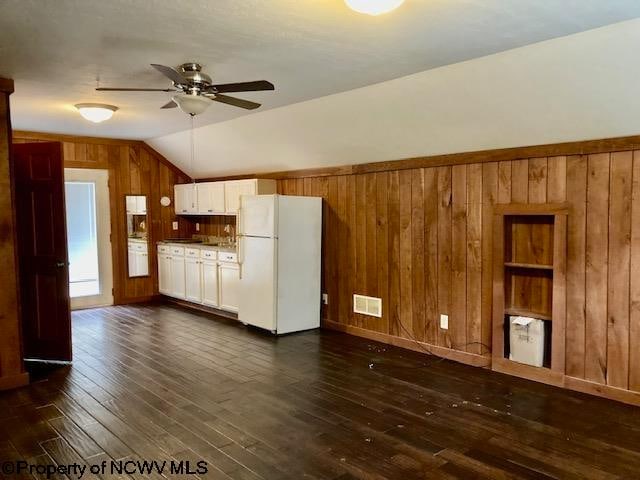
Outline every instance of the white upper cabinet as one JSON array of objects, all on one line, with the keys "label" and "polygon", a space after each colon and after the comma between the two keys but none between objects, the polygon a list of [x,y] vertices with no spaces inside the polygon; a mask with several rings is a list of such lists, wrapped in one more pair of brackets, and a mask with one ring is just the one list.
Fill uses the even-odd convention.
[{"label": "white upper cabinet", "polygon": [[126,195],[126,213],[128,214],[143,215],[147,213],[146,208],[146,196],[142,195]]},{"label": "white upper cabinet", "polygon": [[227,214],[237,214],[240,206],[240,197],[243,195],[249,195],[272,194],[276,193],[276,180],[248,179],[250,180],[238,180],[225,182],[225,197],[226,207],[225,209]]},{"label": "white upper cabinet", "polygon": [[225,214],[225,182],[208,182],[206,183],[199,183],[196,188],[197,194],[197,207],[198,213],[205,215],[218,214]]},{"label": "white upper cabinet", "polygon": [[196,187],[192,184],[174,185],[174,198],[175,214],[197,214],[196,193]]},{"label": "white upper cabinet", "polygon": [[145,214],[147,213],[146,200],[146,196],[136,196],[136,209],[139,215],[140,214]]},{"label": "white upper cabinet", "polygon": [[191,184],[174,185],[174,202],[176,214],[181,215],[237,215],[240,204],[240,196],[246,195],[275,194],[277,189],[276,180],[254,179],[239,180],[216,182],[207,182],[197,183],[195,187]]}]

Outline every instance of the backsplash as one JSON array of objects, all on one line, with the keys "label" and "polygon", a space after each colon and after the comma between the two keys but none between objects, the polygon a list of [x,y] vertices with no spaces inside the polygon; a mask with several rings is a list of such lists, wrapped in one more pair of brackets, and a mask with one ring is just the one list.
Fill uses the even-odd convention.
[{"label": "backsplash", "polygon": [[[235,243],[236,231],[236,216],[222,216],[216,215],[214,216],[185,216],[191,227],[191,235],[202,236],[203,238],[210,237],[219,237],[221,238],[232,237]],[[199,223],[200,230],[196,232],[196,223]],[[227,225],[229,226],[228,231],[224,230]]]}]

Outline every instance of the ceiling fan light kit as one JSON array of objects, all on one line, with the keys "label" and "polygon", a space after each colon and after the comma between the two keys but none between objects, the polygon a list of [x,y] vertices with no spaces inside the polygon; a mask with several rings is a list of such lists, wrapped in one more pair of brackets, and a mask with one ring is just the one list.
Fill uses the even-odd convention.
[{"label": "ceiling fan light kit", "polygon": [[205,111],[211,101],[222,103],[249,110],[257,109],[262,105],[258,103],[226,95],[224,93],[235,92],[260,91],[274,90],[275,88],[273,84],[265,80],[224,84],[213,84],[212,78],[202,71],[201,65],[192,61],[181,65],[178,69],[158,64],[150,65],[172,81],[172,88],[163,89],[153,88],[124,88],[102,87],[97,88],[98,91],[132,91],[177,92],[170,102],[160,108],[169,109],[177,107],[191,116],[197,115]]},{"label": "ceiling fan light kit", "polygon": [[118,109],[118,107],[111,105],[96,103],[81,103],[75,105],[75,107],[83,118],[94,123],[100,123],[111,118]]},{"label": "ceiling fan light kit", "polygon": [[390,11],[394,10],[404,3],[404,0],[344,0],[348,7],[357,12],[375,16],[390,12]]},{"label": "ceiling fan light kit", "polygon": [[180,94],[174,96],[172,100],[183,112],[193,116],[203,113],[211,104],[210,100],[202,96],[189,94]]}]

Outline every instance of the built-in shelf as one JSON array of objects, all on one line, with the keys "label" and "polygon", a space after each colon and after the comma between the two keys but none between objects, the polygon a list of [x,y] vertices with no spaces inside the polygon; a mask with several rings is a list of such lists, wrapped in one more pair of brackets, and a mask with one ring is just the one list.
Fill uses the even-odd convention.
[{"label": "built-in shelf", "polygon": [[512,316],[521,316],[535,318],[548,321],[552,320],[551,316],[547,314],[536,312],[524,309],[514,308],[505,308],[505,314]]},{"label": "built-in shelf", "polygon": [[546,270],[553,271],[553,265],[536,264],[530,263],[504,262],[505,267],[516,268],[531,269]]},{"label": "built-in shelf", "polygon": [[[565,356],[566,246],[567,208],[560,205],[514,205],[496,205],[495,212],[493,247],[494,262],[493,295],[493,312],[492,365],[494,370],[552,384],[561,383],[564,376]],[[510,360],[510,316],[530,317],[544,321],[544,361],[542,367],[526,365]]]}]

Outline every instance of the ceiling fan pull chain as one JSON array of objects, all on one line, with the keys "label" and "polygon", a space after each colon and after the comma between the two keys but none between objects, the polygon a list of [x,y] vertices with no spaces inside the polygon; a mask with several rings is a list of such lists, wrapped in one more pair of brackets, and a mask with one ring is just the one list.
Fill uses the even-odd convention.
[{"label": "ceiling fan pull chain", "polygon": [[192,208],[195,209],[196,185],[193,167],[194,163],[195,151],[194,123],[194,116],[196,115],[190,114],[191,130],[190,128],[191,144],[191,148],[190,169],[190,173],[192,176],[193,185],[192,200]]}]

